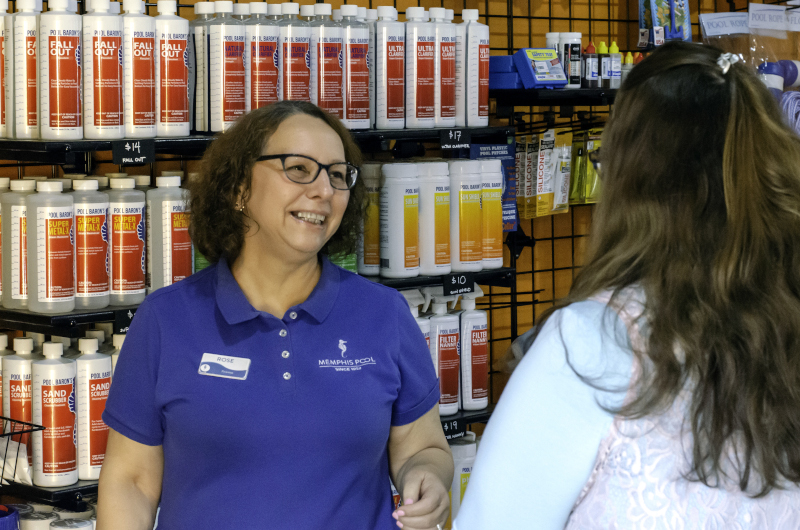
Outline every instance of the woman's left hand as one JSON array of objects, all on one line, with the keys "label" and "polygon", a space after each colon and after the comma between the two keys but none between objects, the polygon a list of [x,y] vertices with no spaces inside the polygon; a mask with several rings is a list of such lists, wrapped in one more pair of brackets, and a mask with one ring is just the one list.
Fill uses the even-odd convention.
[{"label": "woman's left hand", "polygon": [[402,493],[402,505],[393,513],[393,517],[398,521],[397,526],[406,530],[435,530],[438,525],[444,525],[449,512],[450,502],[447,488],[438,476],[422,466],[407,470]]}]

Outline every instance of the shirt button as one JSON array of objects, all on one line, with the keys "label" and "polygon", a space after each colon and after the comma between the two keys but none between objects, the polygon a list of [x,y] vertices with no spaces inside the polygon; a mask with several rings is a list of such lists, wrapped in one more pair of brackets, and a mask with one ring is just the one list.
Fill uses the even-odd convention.
[{"label": "shirt button", "polygon": [[297,313],[293,311],[293,312],[290,313],[290,318],[294,320],[295,319],[297,318]]},{"label": "shirt button", "polygon": [[283,351],[282,354],[281,354],[284,359],[288,358],[290,356],[290,352],[288,351]]},{"label": "shirt button", "polygon": [[290,378],[291,380],[291,374],[289,372],[285,372],[283,375],[283,378],[288,381]]},{"label": "shirt button", "polygon": [[285,329],[281,329],[279,333],[280,337],[286,337],[287,335],[287,331]]}]

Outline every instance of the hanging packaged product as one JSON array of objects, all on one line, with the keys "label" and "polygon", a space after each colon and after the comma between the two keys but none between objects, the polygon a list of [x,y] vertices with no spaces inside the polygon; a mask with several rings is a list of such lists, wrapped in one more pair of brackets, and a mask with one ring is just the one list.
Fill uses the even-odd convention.
[{"label": "hanging packaged product", "polygon": [[254,2],[250,6],[251,17],[245,22],[246,43],[245,62],[246,67],[245,102],[245,108],[248,112],[278,101],[278,50],[279,28],[276,22],[271,20],[267,17],[268,7],[266,3]]},{"label": "hanging packaged product", "polygon": [[0,0],[0,116],[0,137],[13,137],[13,134],[9,135],[7,124],[13,121],[13,108],[8,106],[7,96],[9,92],[13,93],[13,68],[9,68],[9,64],[13,64],[13,60],[6,61],[6,53],[13,59],[13,15],[8,13],[8,0]]},{"label": "hanging packaged product", "polygon": [[419,188],[416,164],[398,163],[396,164],[384,164],[381,169],[382,175],[380,195],[380,275],[389,278],[406,278],[419,276]]},{"label": "hanging packaged product", "polygon": [[307,23],[298,19],[299,5],[292,2],[286,2],[281,4],[282,19],[279,23],[280,29],[279,72],[279,100],[288,100],[310,101],[309,89],[310,79],[310,29]]},{"label": "hanging packaged product", "polygon": [[84,136],[88,139],[119,139],[125,136],[124,116],[123,73],[123,22],[121,17],[109,13],[109,0],[89,0],[90,13],[83,16],[83,41],[84,111]]},{"label": "hanging packaged product", "polygon": [[575,32],[563,32],[559,34],[559,58],[568,81],[564,88],[571,89],[581,88],[581,42],[582,34]]},{"label": "hanging packaged product", "polygon": [[595,203],[598,201],[600,192],[600,180],[596,169],[590,158],[592,153],[600,149],[603,129],[601,128],[596,128],[588,131],[586,138],[586,148],[585,150],[587,163],[585,167],[586,175],[584,179],[584,184],[583,195],[585,203]]},{"label": "hanging packaged product", "polygon": [[454,462],[454,476],[449,493],[451,501],[450,512],[444,528],[450,528],[458,513],[465,494],[477,453],[477,446],[475,433],[467,431],[464,437],[449,442]]},{"label": "hanging packaged product", "polygon": [[479,14],[478,9],[463,9],[462,14],[463,23],[457,26],[456,39],[456,126],[488,126],[488,104],[490,40],[488,26],[478,22]]},{"label": "hanging packaged product", "polygon": [[450,197],[451,271],[456,272],[482,271],[482,247],[483,243],[482,230],[481,196],[482,192],[481,173],[481,162],[476,160],[455,160],[449,162],[450,186]]},{"label": "hanging packaged product", "polygon": [[494,269],[503,267],[503,222],[502,199],[504,184],[502,161],[498,159],[482,159],[481,164],[481,206],[482,228],[482,265],[484,269]]},{"label": "hanging packaged product", "polygon": [[408,303],[411,313],[418,325],[429,348],[430,348],[430,322],[429,318],[420,316],[419,311],[419,306],[425,305],[425,298],[418,289],[400,291],[400,294],[403,295]]},{"label": "hanging packaged product", "polygon": [[176,15],[177,5],[175,0],[158,0],[157,5],[159,16],[155,17],[156,30],[156,118],[157,136],[162,137],[186,136],[190,133],[189,116],[190,111],[189,98],[188,48],[189,24],[187,20]]},{"label": "hanging packaged product", "polygon": [[146,293],[145,279],[146,267],[145,193],[134,189],[135,181],[131,178],[115,178],[111,183],[111,189],[108,193],[109,199],[110,231],[110,265],[109,270],[110,284],[110,300],[112,305],[126,305],[142,303]]},{"label": "hanging packaged product", "polygon": [[[39,91],[39,46],[38,42],[39,30],[39,12],[36,0],[16,0],[18,12],[13,18],[13,65],[14,69],[13,86],[15,124],[14,129],[14,137],[21,139],[39,139],[38,95]],[[6,51],[6,57],[10,56]]]},{"label": "hanging packaged product", "polygon": [[203,1],[194,3],[195,19],[190,22],[190,35],[188,47],[191,67],[193,57],[194,67],[194,79],[190,78],[189,103],[191,107],[190,120],[191,131],[202,132],[210,132],[209,122],[208,93],[208,28],[210,23],[214,18],[214,2]]},{"label": "hanging packaged product", "polygon": [[193,249],[188,229],[189,225],[188,192],[180,187],[180,177],[174,176],[156,177],[157,188],[147,191],[147,239],[148,279],[147,283],[151,290],[170,285],[193,274]]},{"label": "hanging packaged product", "polygon": [[72,196],[63,194],[61,182],[45,181],[37,181],[37,193],[26,196],[27,211],[31,226],[27,231],[27,247],[35,252],[28,260],[28,310],[39,313],[59,313],[71,311],[75,308],[74,269],[75,252],[74,247],[75,234],[73,225],[74,217]]},{"label": "hanging packaged product", "polygon": [[112,372],[112,358],[108,355],[98,353],[98,340],[91,338],[84,338],[79,340],[80,355],[76,359],[77,374],[78,424],[78,479],[83,480],[98,480],[105,455],[109,429],[102,418],[110,388]]},{"label": "hanging packaged product", "polygon": [[585,184],[585,166],[587,162],[585,155],[585,140],[586,136],[585,132],[573,133],[573,142],[571,151],[572,155],[571,160],[570,174],[569,201],[570,204],[578,204],[583,202],[584,198],[583,191]]},{"label": "hanging packaged product", "polygon": [[368,55],[369,81],[369,105],[370,127],[374,129],[376,124],[376,56],[376,25],[378,18],[377,9],[367,9],[367,22],[369,33]]},{"label": "hanging packaged product", "polygon": [[50,11],[40,16],[40,34],[44,36],[40,41],[39,56],[43,58],[41,65],[40,111],[42,116],[41,131],[41,139],[83,139],[82,110],[81,44],[81,34],[82,24],[80,16],[67,11],[68,0],[50,0],[48,4]]},{"label": "hanging packaged product", "polygon": [[381,163],[366,163],[361,166],[360,176],[364,181],[367,192],[367,203],[357,249],[358,260],[357,265],[358,274],[370,276],[377,276],[380,272],[380,191]]},{"label": "hanging packaged product", "polygon": [[549,48],[524,48],[514,54],[514,63],[517,68],[521,80],[525,89],[564,87],[568,81],[558,57],[557,51]]},{"label": "hanging packaged product", "polygon": [[356,20],[358,12],[357,6],[345,4],[341,6],[345,66],[344,79],[344,125],[350,129],[366,129],[370,127],[370,106],[369,79],[370,73],[368,60],[369,48],[369,27],[367,23]]},{"label": "hanging packaged product", "polygon": [[435,127],[454,127],[456,123],[455,91],[456,75],[455,71],[456,63],[455,55],[456,45],[456,33],[454,25],[446,21],[446,10],[442,8],[431,8],[429,12],[435,28],[435,77],[436,81],[434,93],[435,105]]},{"label": "hanging packaged product", "polygon": [[516,197],[517,209],[519,217],[523,219],[523,214],[525,210],[524,193],[526,166],[526,158],[525,154],[527,146],[527,136],[523,136],[515,143],[515,162],[516,184]]},{"label": "hanging packaged product", "polygon": [[10,309],[24,309],[28,308],[27,255],[27,218],[26,197],[35,192],[36,181],[30,180],[15,180],[10,183],[10,192],[2,194],[0,201],[2,205],[2,218],[5,229],[2,230],[3,266],[3,278],[6,283],[2,293],[3,299],[3,307]]},{"label": "hanging packaged product", "polygon": [[572,133],[568,132],[561,135],[557,136],[554,157],[556,161],[553,172],[554,177],[553,194],[553,200],[551,212],[553,214],[568,212],[569,206],[570,181],[571,173],[572,147]]},{"label": "hanging packaged product", "polygon": [[144,14],[145,8],[143,0],[122,0],[125,13],[122,17],[123,25],[123,58],[125,137],[130,138],[151,138],[157,136],[156,115],[155,32],[155,19]]},{"label": "hanging packaged product", "polygon": [[435,124],[435,25],[425,22],[424,7],[409,7],[406,11],[406,42],[405,46],[406,58],[406,127],[410,129],[417,128],[433,128]]},{"label": "hanging packaged product", "polygon": [[246,73],[245,68],[245,24],[232,16],[233,4],[231,0],[217,0],[215,4],[216,17],[209,23],[209,103],[211,132],[227,131],[245,112]]},{"label": "hanging packaged product", "polygon": [[110,302],[109,267],[109,234],[108,217],[109,199],[107,194],[97,191],[98,185],[96,180],[84,180],[73,183],[75,190],[73,194],[75,226],[75,307],[81,309],[99,309],[108,306]]},{"label": "hanging packaged product", "polygon": [[480,410],[489,406],[489,367],[488,344],[488,321],[486,311],[476,309],[476,299],[484,296],[483,292],[476,283],[473,292],[462,295],[460,319],[461,355],[462,410]]},{"label": "hanging packaged product", "polygon": [[422,291],[425,296],[425,305],[422,311],[427,311],[430,301],[433,314],[430,318],[430,348],[432,359],[440,385],[440,391],[439,412],[441,416],[451,415],[457,413],[459,409],[460,383],[460,354],[459,350],[460,332],[459,316],[447,313],[449,303],[455,304],[457,296],[444,296],[442,286],[424,287]]},{"label": "hanging packaged product", "polygon": [[111,354],[112,364],[112,376],[118,361],[119,355],[125,339],[125,334],[113,334],[112,339],[113,350]]},{"label": "hanging packaged product", "polygon": [[417,164],[419,188],[419,222],[420,228],[419,235],[420,275],[443,275],[451,272],[450,202],[450,182],[448,164],[444,161],[438,162],[421,162]]},{"label": "hanging packaged product", "polygon": [[376,107],[376,128],[381,129],[402,129],[405,125],[405,24],[397,21],[397,12],[395,8],[390,6],[379,6],[377,10],[379,19],[376,24],[376,85],[375,89]]},{"label": "hanging packaged product", "polygon": [[75,360],[62,358],[62,343],[46,342],[43,348],[44,359],[32,361],[32,421],[38,425],[43,425],[46,429],[33,432],[33,485],[48,487],[68,486],[78,482],[76,434],[76,394],[75,390],[76,368]]},{"label": "hanging packaged product", "polygon": [[572,133],[570,129],[556,129],[547,131],[540,136],[539,149],[536,167],[536,218],[551,215],[567,207],[568,197],[572,138]]},{"label": "hanging packaged product", "polygon": [[531,138],[526,147],[525,159],[526,169],[524,185],[524,199],[525,207],[524,212],[521,212],[522,217],[526,219],[532,219],[536,217],[536,195],[537,173],[538,160],[540,144],[540,135],[534,134]]},{"label": "hanging packaged product", "polygon": [[[13,342],[14,354],[5,356],[2,358],[3,368],[2,379],[3,415],[14,420],[31,423],[32,419],[31,378],[32,369],[31,362],[42,357],[33,353],[34,345],[32,338],[15,338]],[[29,464],[33,464],[32,444],[29,443],[31,434],[27,433],[11,437],[13,441],[24,444],[27,448]],[[15,428],[19,431],[19,425]]]},{"label": "hanging packaged product", "polygon": [[311,52],[310,101],[339,119],[344,119],[344,73],[345,69],[344,58],[343,29],[339,23],[332,22],[329,18],[332,7],[328,4],[315,4],[315,20],[310,23],[310,48]]}]

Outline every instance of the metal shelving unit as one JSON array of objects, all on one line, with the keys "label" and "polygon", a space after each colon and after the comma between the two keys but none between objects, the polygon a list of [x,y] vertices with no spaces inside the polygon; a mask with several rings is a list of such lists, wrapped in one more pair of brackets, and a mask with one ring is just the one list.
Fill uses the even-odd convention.
[{"label": "metal shelving unit", "polygon": [[508,107],[519,106],[605,106],[613,104],[617,93],[617,89],[494,89],[489,91],[489,97],[497,100],[498,106]]},{"label": "metal shelving unit", "polygon": [[27,485],[15,482],[2,485],[2,494],[22,498],[28,501],[56,506],[79,512],[85,511],[87,507],[86,497],[96,496],[98,492],[98,481],[80,481],[74,485],[61,487],[42,487]]},{"label": "metal shelving unit", "polygon": [[125,333],[135,313],[138,306],[131,305],[129,306],[111,306],[98,310],[76,310],[67,313],[49,314],[34,313],[27,310],[17,310],[0,308],[0,327],[66,337],[78,337],[80,333],[79,325],[111,321],[115,322],[115,333]]}]

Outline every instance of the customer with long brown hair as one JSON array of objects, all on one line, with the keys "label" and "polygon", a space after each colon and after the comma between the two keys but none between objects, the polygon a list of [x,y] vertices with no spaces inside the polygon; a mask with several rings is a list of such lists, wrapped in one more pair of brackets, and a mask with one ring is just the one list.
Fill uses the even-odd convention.
[{"label": "customer with long brown hair", "polygon": [[525,339],[527,353],[513,375],[486,430],[457,524],[458,530],[493,528],[679,528],[796,529],[800,523],[800,176],[800,140],[785,123],[774,98],[747,65],[713,47],[670,42],[634,69],[623,85],[604,134],[599,160],[603,191],[594,216],[589,255],[567,298],[548,308]]}]

